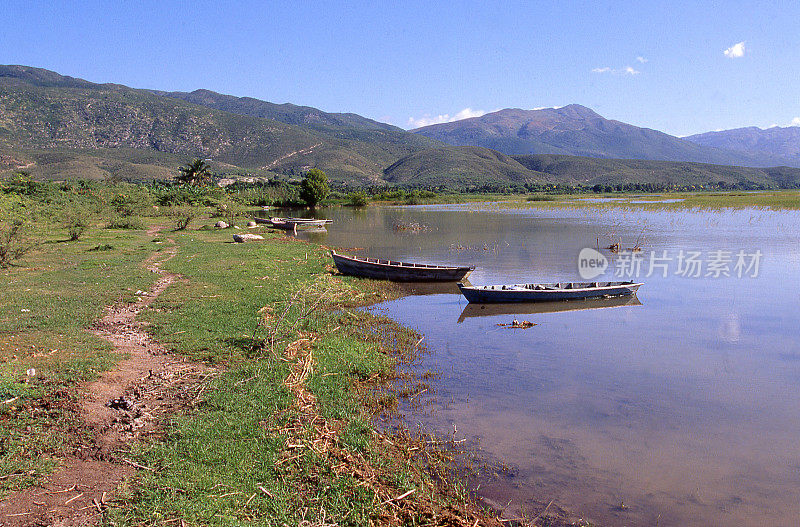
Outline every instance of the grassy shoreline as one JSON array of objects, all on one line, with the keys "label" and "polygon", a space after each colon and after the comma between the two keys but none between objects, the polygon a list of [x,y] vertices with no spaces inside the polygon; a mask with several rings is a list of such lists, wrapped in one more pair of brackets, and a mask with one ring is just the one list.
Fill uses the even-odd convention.
[{"label": "grassy shoreline", "polygon": [[[225,371],[210,383],[195,413],[174,416],[154,439],[132,443],[126,456],[151,469],[126,485],[109,519],[121,525],[158,525],[175,521],[204,525],[251,524],[275,525],[334,521],[340,525],[381,524],[490,524],[495,520],[473,503],[448,466],[449,453],[426,447],[429,439],[403,434],[390,437],[376,429],[373,416],[392,412],[399,398],[420,390],[413,379],[397,378],[398,363],[412,359],[420,336],[395,323],[355,309],[400,294],[391,284],[337,276],[323,247],[259,229],[266,241],[234,245],[231,234],[244,231],[207,229],[219,217],[241,224],[246,205],[218,195],[212,205],[155,206],[153,192],[130,185],[42,185],[22,183],[0,194],[2,218],[24,218],[28,252],[0,271],[0,442],[0,493],[37,484],[65,458],[93,440],[80,424],[80,388],[122,359],[88,329],[109,304],[133,302],[157,280],[143,263],[174,241],[179,252],[163,268],[183,276],[140,315],[152,335],[175,354],[220,366]],[[549,196],[461,195],[430,198],[445,203],[496,200],[510,207],[677,208],[750,207],[800,209],[800,191]],[[197,219],[189,229],[169,231],[170,224],[180,218]],[[69,242],[71,229],[83,225],[85,231]],[[155,225],[168,226],[159,235],[145,229]],[[200,192],[195,189],[171,189],[175,195]]]},{"label": "grassy shoreline", "polygon": [[800,210],[800,190],[775,190],[771,191],[723,191],[651,193],[602,193],[560,194],[540,193],[515,195],[493,194],[443,194],[412,203],[403,200],[374,202],[373,205],[438,205],[487,202],[496,203],[507,203],[511,206],[523,208],[547,208],[556,207],[579,208],[622,208],[647,210],[686,209],[711,210],[725,208],[739,209],[746,208],[760,208],[770,210]]},{"label": "grassy shoreline", "polygon": [[[396,295],[391,285],[332,275],[325,248],[266,232],[264,242],[237,244],[230,242],[233,230],[190,230],[150,236],[143,230],[111,230],[92,227],[82,241],[40,245],[3,274],[4,284],[16,293],[0,301],[2,353],[9,358],[2,373],[7,398],[20,397],[3,409],[1,439],[7,449],[0,459],[6,474],[19,475],[1,480],[6,491],[33,485],[58,465],[60,459],[91,439],[80,434],[80,416],[74,411],[81,385],[101,371],[113,368],[118,357],[86,330],[109,303],[132,301],[155,280],[141,266],[147,257],[161,249],[167,236],[176,242],[178,254],[163,267],[184,277],[164,292],[141,316],[157,339],[177,354],[220,365],[224,371],[211,382],[196,412],[173,416],[161,435],[132,443],[126,457],[153,470],[141,471],[123,489],[107,520],[123,525],[158,525],[177,521],[200,525],[259,524],[361,525],[366,524],[452,525],[493,524],[494,519],[474,504],[456,481],[448,481],[444,460],[431,476],[433,454],[414,454],[426,441],[410,436],[390,437],[374,429],[373,415],[391,409],[405,380],[396,378],[396,365],[418,340],[412,331],[352,308]],[[16,339],[24,339],[31,350],[22,355]],[[42,358],[35,349],[60,349]],[[49,410],[54,396],[60,399],[57,412]],[[25,371],[34,366],[37,373],[29,379]],[[51,238],[64,239],[58,231]]]}]

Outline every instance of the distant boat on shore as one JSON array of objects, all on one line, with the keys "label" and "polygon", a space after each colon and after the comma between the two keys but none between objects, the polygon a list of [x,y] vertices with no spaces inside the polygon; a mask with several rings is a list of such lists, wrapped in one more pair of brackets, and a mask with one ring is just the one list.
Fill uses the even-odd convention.
[{"label": "distant boat on shore", "polygon": [[630,282],[570,282],[475,286],[458,283],[461,292],[470,303],[496,303],[556,301],[614,297],[634,295],[642,283]]},{"label": "distant boat on shore", "polygon": [[332,223],[334,220],[326,219],[294,218],[268,217],[268,219],[255,217],[253,219],[256,223],[269,225],[276,228],[287,230],[295,230],[298,228],[323,228],[327,225]]},{"label": "distant boat on shore", "polygon": [[403,262],[364,257],[348,256],[331,251],[333,259],[338,270],[343,274],[368,278],[407,282],[456,281],[464,279],[473,271],[475,267],[467,267],[445,266]]}]

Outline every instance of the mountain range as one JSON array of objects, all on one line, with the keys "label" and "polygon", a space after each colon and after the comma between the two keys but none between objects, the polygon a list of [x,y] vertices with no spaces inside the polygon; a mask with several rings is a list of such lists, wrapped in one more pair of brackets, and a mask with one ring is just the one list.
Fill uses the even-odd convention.
[{"label": "mountain range", "polygon": [[294,178],[313,166],[325,170],[337,185],[406,185],[466,188],[531,183],[564,183],[584,185],[647,182],[681,185],[715,182],[750,183],[760,186],[794,185],[800,181],[800,170],[777,171],[741,167],[800,166],[800,156],[790,148],[792,139],[782,138],[783,147],[770,147],[768,139],[749,141],[707,134],[682,139],[660,132],[604,118],[588,108],[579,105],[537,110],[506,109],[475,118],[408,131],[351,113],[332,113],[309,107],[221,94],[207,90],[177,92],[137,89],[115,84],[99,84],[28,66],[0,66],[0,175],[22,169],[39,178],[112,177],[135,179],[168,178],[175,174],[176,167],[192,157],[208,158],[217,173]]},{"label": "mountain range", "polygon": [[779,151],[760,150],[736,147],[735,140],[723,142],[685,140],[653,129],[638,127],[618,121],[606,119],[587,107],[576,104],[561,107],[532,110],[506,109],[467,119],[419,128],[411,131],[452,145],[481,146],[494,149],[509,155],[519,155],[553,153],[594,157],[680,161],[762,167],[789,164],[800,167],[800,158],[785,156]]},{"label": "mountain range", "polygon": [[688,136],[685,140],[702,146],[718,148],[755,155],[765,155],[778,157],[787,160],[787,165],[796,166],[800,161],[800,126],[781,127],[776,126],[765,129],[750,127],[710,132]]}]

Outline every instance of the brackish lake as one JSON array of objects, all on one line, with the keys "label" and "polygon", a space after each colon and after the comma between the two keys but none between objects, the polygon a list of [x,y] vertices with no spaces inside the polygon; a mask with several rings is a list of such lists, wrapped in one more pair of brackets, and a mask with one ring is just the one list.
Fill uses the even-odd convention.
[{"label": "brackish lake", "polygon": [[[512,510],[551,501],[608,526],[781,526],[798,524],[800,507],[800,212],[747,209],[645,211],[631,208],[517,208],[499,203],[437,206],[375,207],[360,211],[341,209],[327,213],[335,221],[327,234],[300,234],[333,247],[360,248],[355,254],[422,262],[478,266],[469,279],[474,284],[579,280],[577,262],[580,249],[622,240],[622,247],[641,246],[638,302],[576,306],[557,311],[521,306],[513,310],[471,308],[454,288],[423,288],[414,294],[373,307],[423,334],[429,351],[413,368],[442,372],[433,380],[425,411],[413,412],[407,418],[433,432],[452,433],[478,441],[485,457],[507,463],[512,471],[498,479],[469,482],[481,495]],[[616,271],[636,271],[621,257],[603,249],[610,266],[600,279],[611,279]],[[538,324],[523,331],[497,326],[516,318]],[[686,264],[691,253],[700,264],[699,270]],[[657,265],[650,269],[651,251]],[[406,229],[416,223],[422,230]]]}]

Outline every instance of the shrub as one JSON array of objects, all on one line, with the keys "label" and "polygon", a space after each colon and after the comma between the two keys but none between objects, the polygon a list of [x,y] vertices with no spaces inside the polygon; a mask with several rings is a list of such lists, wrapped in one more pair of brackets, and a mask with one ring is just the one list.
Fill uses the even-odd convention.
[{"label": "shrub", "polygon": [[231,226],[235,225],[236,219],[244,214],[244,208],[238,203],[231,199],[227,199],[215,206],[215,211],[212,215],[212,217],[218,217],[222,219]]},{"label": "shrub", "polygon": [[156,197],[156,201],[159,205],[166,206],[192,205],[195,206],[214,206],[225,196],[225,191],[219,187],[191,186],[173,186],[155,190]]},{"label": "shrub", "polygon": [[116,247],[110,244],[100,244],[90,249],[89,248],[89,252],[102,251],[107,251],[112,250]]},{"label": "shrub", "polygon": [[347,195],[346,205],[356,207],[362,207],[367,205],[369,201],[368,195],[364,192],[354,192]]},{"label": "shrub", "polygon": [[67,222],[67,227],[68,235],[70,241],[76,241],[85,233],[88,228],[88,224],[84,218],[76,217]]},{"label": "shrub", "polygon": [[[117,215],[124,216],[140,215],[144,213],[149,212],[154,204],[153,196],[146,188],[129,185],[121,185],[121,192],[116,193],[111,199],[109,203],[112,209]],[[115,187],[113,191],[119,191]]]},{"label": "shrub", "polygon": [[29,236],[30,232],[30,219],[33,214],[31,207],[27,207],[23,199],[19,196],[0,196],[0,268],[6,268],[15,260],[20,258],[36,245]]},{"label": "shrub", "polygon": [[116,229],[139,230],[144,229],[144,224],[142,220],[139,216],[132,216],[115,215],[111,219],[107,228],[112,229]]},{"label": "shrub", "polygon": [[87,210],[81,206],[71,202],[67,202],[62,205],[62,223],[67,230],[68,236],[70,241],[76,241],[89,229],[89,223],[86,218],[89,214]]},{"label": "shrub", "polygon": [[6,268],[10,265],[12,261],[19,259],[33,247],[33,243],[29,241],[26,235],[26,222],[21,218],[17,217],[8,221],[0,222],[0,268]]},{"label": "shrub", "polygon": [[174,207],[171,212],[174,217],[176,218],[175,231],[185,230],[193,219],[197,216],[198,212],[197,209],[189,206],[190,207]]}]

